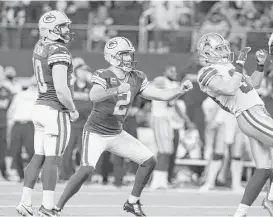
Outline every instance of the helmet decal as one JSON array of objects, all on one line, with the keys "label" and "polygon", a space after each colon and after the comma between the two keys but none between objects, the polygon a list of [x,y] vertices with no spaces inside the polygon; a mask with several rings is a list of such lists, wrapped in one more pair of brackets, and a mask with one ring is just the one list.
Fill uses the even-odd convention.
[{"label": "helmet decal", "polygon": [[51,23],[55,21],[56,19],[56,18],[53,14],[49,14],[49,15],[44,17],[43,20],[43,22],[47,23]]},{"label": "helmet decal", "polygon": [[116,40],[111,40],[106,44],[108,45],[106,45],[108,49],[114,49],[118,44]]}]

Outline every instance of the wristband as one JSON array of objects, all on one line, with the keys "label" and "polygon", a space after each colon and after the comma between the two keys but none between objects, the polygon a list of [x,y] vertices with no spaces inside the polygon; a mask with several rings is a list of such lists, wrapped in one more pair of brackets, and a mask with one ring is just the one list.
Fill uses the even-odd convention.
[{"label": "wristband", "polygon": [[264,65],[261,65],[257,64],[256,67],[256,71],[263,72],[264,70]]},{"label": "wristband", "polygon": [[243,73],[243,65],[244,67],[243,61],[237,60],[236,62],[235,71],[241,73]]}]

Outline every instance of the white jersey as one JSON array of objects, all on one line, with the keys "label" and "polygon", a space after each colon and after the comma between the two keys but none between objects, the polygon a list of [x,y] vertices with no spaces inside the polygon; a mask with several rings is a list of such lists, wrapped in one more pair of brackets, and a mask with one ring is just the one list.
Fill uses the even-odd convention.
[{"label": "white jersey", "polygon": [[209,95],[214,101],[218,103],[221,108],[233,114],[237,117],[244,111],[256,105],[264,105],[264,104],[251,82],[251,80],[248,75],[243,75],[240,88],[239,88],[234,96],[219,95],[211,90],[208,86],[209,83],[214,76],[220,76],[225,80],[223,81],[228,81],[233,75],[235,71],[235,67],[231,64],[219,65],[221,64],[215,64],[208,66],[201,69],[198,74],[198,83],[201,90]]},{"label": "white jersey", "polygon": [[[170,112],[172,112],[171,105],[174,102],[157,101],[153,100],[152,103],[151,114],[152,116],[161,117],[170,117]],[[158,76],[160,77],[156,77],[152,83],[154,85],[159,88],[165,89],[166,88],[174,88],[179,87],[178,83],[170,80],[167,78],[163,76]]]}]

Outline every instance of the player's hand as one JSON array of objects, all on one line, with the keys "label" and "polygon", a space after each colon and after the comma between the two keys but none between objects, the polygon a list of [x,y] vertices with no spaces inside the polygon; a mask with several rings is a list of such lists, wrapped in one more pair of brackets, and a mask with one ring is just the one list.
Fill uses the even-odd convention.
[{"label": "player's hand", "polygon": [[119,87],[118,85],[118,94],[120,94],[127,93],[130,89],[130,84],[126,83],[121,83]]},{"label": "player's hand", "polygon": [[189,80],[187,80],[183,82],[180,87],[181,91],[181,92],[185,93],[189,91],[193,88],[193,85],[191,81]]},{"label": "player's hand", "polygon": [[79,113],[76,109],[75,111],[69,113],[70,117],[70,121],[73,122],[75,122],[79,117]]},{"label": "player's hand", "polygon": [[264,65],[266,61],[268,54],[266,50],[265,49],[261,49],[257,51],[256,52],[256,56],[257,64],[260,65]]},{"label": "player's hand", "polygon": [[236,62],[237,63],[242,64],[240,65],[244,65],[244,64],[247,59],[247,55],[248,53],[251,49],[251,47],[245,47],[241,50],[240,50],[238,58]]}]

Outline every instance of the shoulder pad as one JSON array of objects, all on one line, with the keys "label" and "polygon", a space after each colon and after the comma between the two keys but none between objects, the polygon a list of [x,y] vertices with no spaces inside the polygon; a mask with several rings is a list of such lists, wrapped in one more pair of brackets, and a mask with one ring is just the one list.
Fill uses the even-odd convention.
[{"label": "shoulder pad", "polygon": [[208,85],[208,84],[212,77],[213,77],[218,73],[217,69],[212,66],[207,66],[209,67],[204,67],[198,72],[198,76],[197,80],[198,78],[197,82],[204,86]]},{"label": "shoulder pad", "polygon": [[106,69],[98,69],[91,74],[98,76],[103,76],[105,73]]},{"label": "shoulder pad", "polygon": [[143,72],[139,70],[133,70],[133,74],[134,72],[137,76],[138,77],[142,79],[144,79],[146,76],[147,75]]},{"label": "shoulder pad", "polygon": [[56,43],[51,43],[53,44],[49,44],[48,47],[48,56],[50,56],[57,53],[66,54],[70,55],[70,53],[66,47],[60,44]]}]

